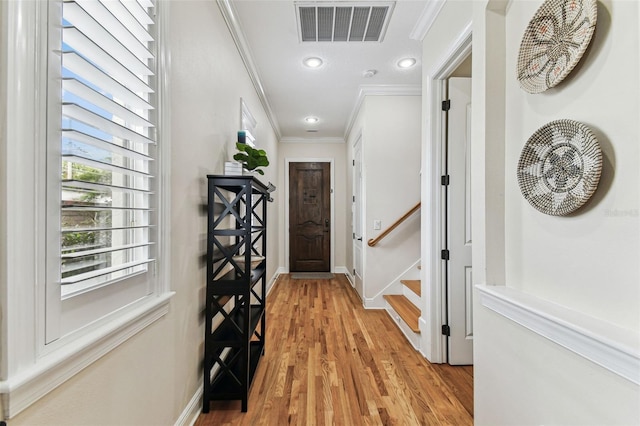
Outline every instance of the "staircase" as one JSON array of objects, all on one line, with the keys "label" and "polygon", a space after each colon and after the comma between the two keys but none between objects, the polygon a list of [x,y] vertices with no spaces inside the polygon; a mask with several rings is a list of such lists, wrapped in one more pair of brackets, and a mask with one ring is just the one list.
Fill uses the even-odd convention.
[{"label": "staircase", "polygon": [[[414,279],[419,273],[411,267],[389,285],[383,291],[389,290],[390,293],[401,290],[402,294],[384,294],[382,297],[386,301],[385,306],[386,311],[396,323],[416,350],[420,351],[420,335],[419,320],[421,315],[420,306],[422,305],[421,300],[421,281],[418,279]],[[377,237],[368,240],[367,245],[373,247],[398,226],[421,208],[421,202],[418,203]],[[418,262],[416,262],[417,270],[421,269]],[[380,297],[380,293],[375,296]]]},{"label": "staircase", "polygon": [[391,318],[395,321],[417,351],[420,347],[420,338],[419,319],[421,315],[420,307],[421,295],[421,281],[414,279],[402,279],[400,281],[403,287],[402,294],[383,295],[387,303],[386,309]]}]

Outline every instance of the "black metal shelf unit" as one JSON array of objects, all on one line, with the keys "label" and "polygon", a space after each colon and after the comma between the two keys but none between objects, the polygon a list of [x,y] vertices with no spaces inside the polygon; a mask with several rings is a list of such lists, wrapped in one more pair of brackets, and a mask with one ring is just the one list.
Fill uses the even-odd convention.
[{"label": "black metal shelf unit", "polygon": [[266,247],[267,203],[269,196],[266,186],[253,176],[232,176],[208,175],[208,221],[207,244],[206,318],[205,329],[203,403],[203,412],[209,412],[210,400],[240,400],[243,413],[247,411],[249,389],[260,358],[264,354],[265,336],[266,268]]}]

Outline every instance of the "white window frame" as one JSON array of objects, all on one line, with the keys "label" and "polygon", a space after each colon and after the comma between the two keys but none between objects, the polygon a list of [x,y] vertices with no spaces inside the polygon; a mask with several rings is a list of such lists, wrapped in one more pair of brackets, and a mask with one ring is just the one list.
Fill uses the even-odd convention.
[{"label": "white window frame", "polygon": [[173,294],[170,290],[169,234],[170,212],[169,190],[170,186],[169,94],[168,90],[169,54],[166,48],[166,15],[163,11],[164,1],[157,4],[159,88],[158,150],[158,229],[156,278],[152,284],[152,294],[84,328],[49,345],[45,345],[45,307],[47,295],[45,282],[46,254],[46,223],[47,213],[46,170],[47,56],[56,52],[49,52],[47,45],[49,1],[13,0],[0,3],[0,39],[6,44],[0,47],[0,188],[0,201],[5,207],[0,210],[0,389],[3,418],[11,418],[116,347],[166,314]]},{"label": "white window frame", "polygon": [[240,117],[240,121],[241,129],[246,132],[246,143],[250,146],[255,148],[255,141],[257,122],[243,98],[240,99],[241,106]]}]

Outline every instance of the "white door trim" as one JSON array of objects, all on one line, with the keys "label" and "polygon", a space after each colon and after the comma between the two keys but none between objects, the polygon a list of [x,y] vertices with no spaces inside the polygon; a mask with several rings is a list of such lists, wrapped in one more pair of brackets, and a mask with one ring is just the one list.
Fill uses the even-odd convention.
[{"label": "white door trim", "polygon": [[[352,257],[353,285],[364,304],[364,268],[366,251],[364,247],[365,235],[364,219],[365,215],[364,206],[365,206],[364,199],[365,195],[364,186],[365,182],[364,177],[364,168],[362,163],[363,157],[363,153],[362,130],[360,129],[352,146],[352,158],[353,163],[352,172],[352,201],[351,205],[352,217],[351,225],[352,233]],[[360,221],[362,238],[360,250],[361,280],[361,288],[359,289],[356,268],[357,263],[356,242],[354,238],[356,235],[356,211],[355,206],[356,202],[360,204]],[[356,147],[359,147],[360,153],[359,157],[361,170],[361,175],[359,179],[356,175],[355,161],[356,159]],[[356,189],[358,184],[360,185],[360,200],[354,201],[355,194],[357,193]]]},{"label": "white door trim", "polygon": [[424,356],[432,363],[446,363],[446,337],[442,336],[441,327],[446,319],[444,277],[440,252],[444,245],[442,232],[443,224],[443,201],[441,187],[443,156],[442,143],[445,133],[441,106],[446,94],[444,82],[452,73],[471,53],[472,45],[472,22],[468,22],[437,64],[425,74],[423,93],[425,97],[425,129],[430,129],[425,138],[422,181],[422,204],[430,207],[421,209],[421,221],[422,233],[421,244],[422,260],[421,279],[425,286],[427,295],[423,299],[422,312],[430,313],[420,318],[420,326],[423,339],[421,346]]},{"label": "white door trim", "polygon": [[285,216],[284,231],[285,240],[284,243],[285,250],[284,257],[285,273],[290,273],[290,267],[289,261],[290,257],[290,246],[289,241],[290,237],[289,230],[289,201],[290,197],[289,188],[289,171],[290,163],[305,162],[319,162],[330,163],[330,191],[331,213],[331,233],[330,256],[330,271],[335,273],[335,195],[334,191],[335,185],[335,163],[334,158],[305,157],[297,158],[285,158],[284,182],[285,200],[284,212]]}]

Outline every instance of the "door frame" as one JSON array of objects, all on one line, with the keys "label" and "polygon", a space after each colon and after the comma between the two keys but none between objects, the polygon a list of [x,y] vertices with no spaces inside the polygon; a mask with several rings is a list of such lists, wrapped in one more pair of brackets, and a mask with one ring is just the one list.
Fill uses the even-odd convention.
[{"label": "door frame", "polygon": [[420,328],[423,336],[421,346],[424,356],[432,363],[447,363],[447,337],[442,335],[442,325],[447,322],[446,299],[445,267],[440,257],[441,250],[445,245],[443,230],[445,219],[443,215],[445,199],[441,187],[441,178],[443,174],[444,144],[446,136],[446,122],[442,113],[442,101],[446,100],[446,81],[460,64],[472,53],[472,21],[468,23],[448,48],[440,61],[428,72],[424,81],[427,87],[422,92],[427,94],[425,103],[425,128],[431,130],[425,134],[426,141],[434,141],[425,145],[429,148],[424,150],[423,167],[428,172],[422,174],[422,203],[431,208],[421,209],[422,237],[421,245],[422,259],[421,280],[425,285],[427,297],[423,297],[423,312],[430,313],[420,318]]},{"label": "door frame", "polygon": [[331,240],[330,245],[330,272],[335,273],[335,193],[334,189],[335,167],[335,163],[334,158],[308,157],[295,157],[293,158],[285,158],[284,183],[284,188],[285,192],[283,209],[285,213],[284,216],[284,253],[285,273],[290,273],[290,259],[289,206],[290,193],[289,188],[289,171],[290,163],[307,162],[313,162],[330,163],[330,193],[331,227],[330,236]]},{"label": "door frame", "polygon": [[[366,223],[365,216],[365,191],[364,166],[363,162],[364,154],[363,152],[362,129],[360,129],[351,148],[351,152],[352,156],[350,160],[354,162],[351,169],[352,175],[352,186],[351,190],[352,197],[351,208],[352,216],[351,220],[352,240],[351,248],[352,250],[352,269],[349,273],[353,272],[353,279],[352,284],[364,304],[364,269],[366,252],[364,245],[366,227],[363,225]],[[360,204],[360,221],[362,236],[362,246],[360,252],[360,265],[362,266],[361,277],[362,283],[361,294],[358,290],[358,283],[356,273],[356,263],[358,260],[356,255],[355,230],[356,213],[355,208],[355,202],[356,186],[360,183],[360,200],[356,201]],[[357,145],[360,150],[361,175],[360,180],[356,177],[355,160],[356,158],[355,154]]]}]

